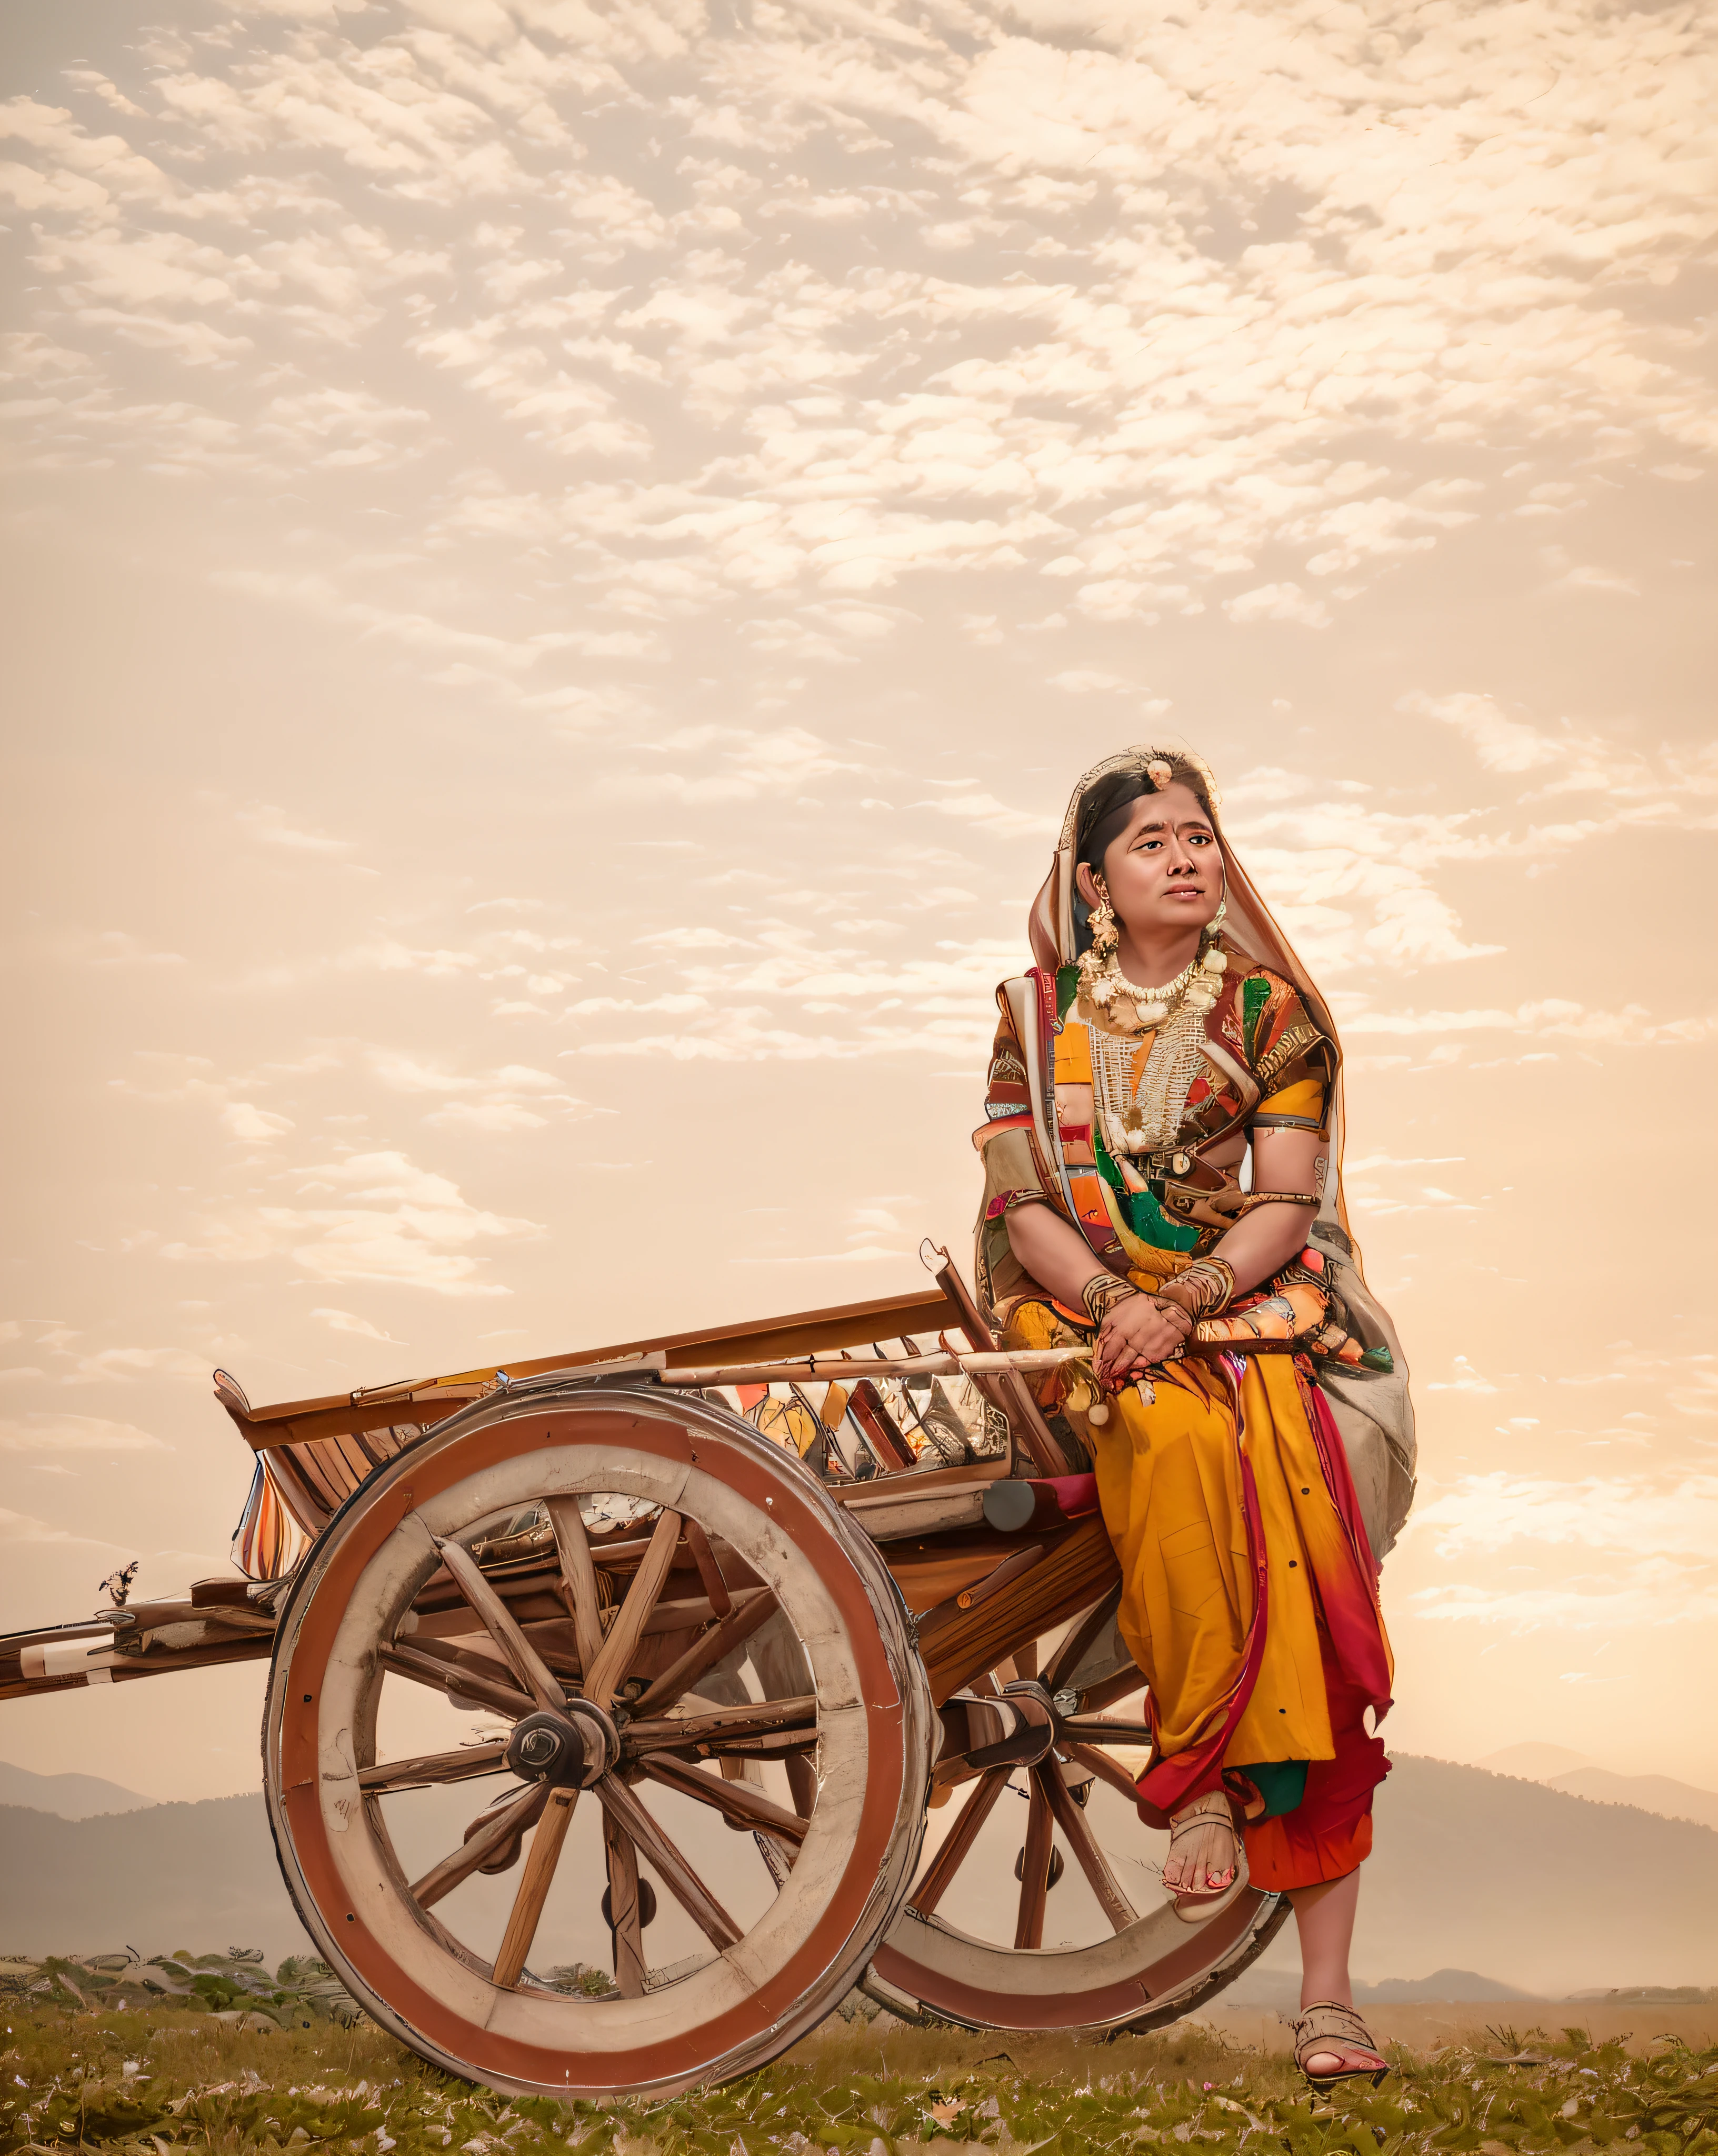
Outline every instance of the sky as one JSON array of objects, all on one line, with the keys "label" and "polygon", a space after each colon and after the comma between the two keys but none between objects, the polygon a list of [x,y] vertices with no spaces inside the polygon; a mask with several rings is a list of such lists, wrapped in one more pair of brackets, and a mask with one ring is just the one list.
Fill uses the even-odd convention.
[{"label": "sky", "polygon": [[[151,1596],[223,1571],[250,1461],[208,1391],[218,1363],[263,1402],[913,1288],[921,1235],[968,1250],[993,985],[1026,963],[1025,916],[1074,778],[1128,742],[1191,743],[1217,771],[1228,829],[1333,1003],[1348,1060],[1348,1197],[1371,1280],[1403,1331],[1422,1424],[1419,1503],[1382,1581],[1399,1668],[1393,1744],[1463,1761],[1526,1739],[1718,1788],[1718,1367],[1713,1360],[1714,829],[1711,308],[1718,205],[1710,11],[1618,3],[863,0],[170,0],[11,10],[0,125],[8,273],[5,372],[7,1219],[0,1336],[0,1628],[77,1618],[128,1558]],[[256,1786],[257,1667],[8,1705],[0,1755],[177,1799]]]}]

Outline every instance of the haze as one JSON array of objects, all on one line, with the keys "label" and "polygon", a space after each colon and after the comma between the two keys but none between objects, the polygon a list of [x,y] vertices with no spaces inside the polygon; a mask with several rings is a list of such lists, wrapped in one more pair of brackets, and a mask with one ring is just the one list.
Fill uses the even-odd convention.
[{"label": "haze", "polygon": [[[1127,742],[1187,741],[1217,769],[1230,830],[1335,1002],[1349,1055],[1349,1194],[1372,1279],[1397,1317],[1414,1369],[1424,1450],[1418,1511],[1384,1578],[1400,1673],[1394,1743],[1462,1760],[1526,1739],[1713,1785],[1718,1381],[1710,1350],[1714,747],[1710,712],[1713,18],[1693,6],[1200,4],[295,0],[131,10],[69,0],[9,17],[11,771],[3,794],[12,907],[0,1626],[83,1615],[103,1574],[135,1555],[153,1595],[223,1568],[250,1462],[208,1390],[218,1362],[264,1401],[913,1287],[921,1235],[967,1248],[992,984],[1025,963],[1024,916],[1074,777]],[[259,1667],[11,1705],[0,1754],[177,1798],[255,1786]]]}]

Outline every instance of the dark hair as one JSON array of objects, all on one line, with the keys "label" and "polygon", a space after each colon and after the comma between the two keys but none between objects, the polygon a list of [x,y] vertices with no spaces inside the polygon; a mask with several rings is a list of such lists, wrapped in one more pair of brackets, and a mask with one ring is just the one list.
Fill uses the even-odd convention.
[{"label": "dark hair", "polygon": [[[1080,811],[1076,850],[1076,862],[1090,866],[1095,874],[1101,874],[1105,852],[1129,822],[1136,801],[1158,790],[1142,770],[1124,770],[1110,774],[1094,786]],[[1174,782],[1188,788],[1214,827],[1215,819],[1203,772],[1172,751],[1152,757],[1169,766]]]}]

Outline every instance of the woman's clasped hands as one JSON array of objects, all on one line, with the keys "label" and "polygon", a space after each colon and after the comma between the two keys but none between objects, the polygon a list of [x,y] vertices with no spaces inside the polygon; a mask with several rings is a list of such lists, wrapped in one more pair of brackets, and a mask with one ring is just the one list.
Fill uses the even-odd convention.
[{"label": "woman's clasped hands", "polygon": [[1175,1304],[1162,1302],[1141,1292],[1117,1301],[1106,1315],[1098,1337],[1094,1354],[1095,1374],[1107,1390],[1115,1390],[1151,1366],[1172,1357],[1182,1347],[1192,1328],[1189,1316]]}]

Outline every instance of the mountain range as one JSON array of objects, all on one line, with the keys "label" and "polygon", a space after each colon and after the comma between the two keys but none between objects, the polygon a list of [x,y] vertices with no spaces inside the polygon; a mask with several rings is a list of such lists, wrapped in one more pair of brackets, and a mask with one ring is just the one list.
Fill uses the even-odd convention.
[{"label": "mountain range", "polygon": [[74,1820],[140,1810],[155,1805],[157,1800],[101,1778],[75,1773],[44,1774],[0,1760],[0,1806],[26,1807]]},{"label": "mountain range", "polygon": [[[1470,1998],[1561,1998],[1582,1987],[1718,1983],[1718,1833],[1711,1827],[1472,1767],[1404,1754],[1377,1795],[1375,1854],[1367,1865],[1356,1940],[1355,1967],[1372,1997],[1445,1996],[1459,1983]],[[259,1945],[273,1962],[307,1945],[279,1877],[259,1794],[118,1810],[134,1794],[87,1777],[41,1777],[43,1782],[88,1781],[89,1789],[56,1794],[90,1807],[80,1820],[12,1804],[0,1807],[0,1949],[27,1954],[111,1950],[129,1943],[144,1953]],[[1275,1943],[1250,1981],[1266,1989],[1295,1961],[1291,1932]],[[91,1789],[115,1808],[96,1814]]]}]

